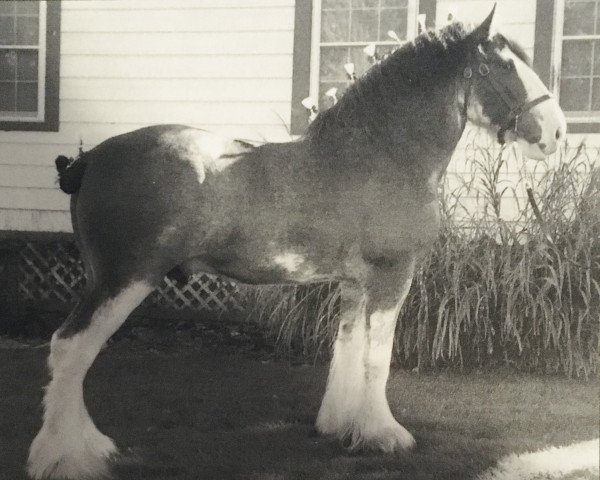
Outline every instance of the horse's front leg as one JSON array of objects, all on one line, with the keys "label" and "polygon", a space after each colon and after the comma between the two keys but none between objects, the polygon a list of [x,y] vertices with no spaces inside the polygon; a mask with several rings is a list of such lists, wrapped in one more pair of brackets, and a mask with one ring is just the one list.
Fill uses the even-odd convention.
[{"label": "horse's front leg", "polygon": [[340,323],[325,395],[318,416],[316,426],[321,434],[332,434],[349,443],[350,449],[375,449],[389,452],[409,449],[416,444],[411,434],[395,420],[390,410],[386,396],[386,384],[389,372],[395,327],[400,308],[408,292],[414,269],[414,259],[407,255],[397,259],[380,259],[369,266],[365,286],[361,288],[350,285],[342,285],[342,307]]}]

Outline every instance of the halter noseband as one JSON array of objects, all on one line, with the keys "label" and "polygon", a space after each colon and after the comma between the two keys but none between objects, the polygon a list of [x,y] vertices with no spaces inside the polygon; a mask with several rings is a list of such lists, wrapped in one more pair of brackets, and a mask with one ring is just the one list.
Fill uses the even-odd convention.
[{"label": "halter noseband", "polygon": [[[498,141],[501,145],[505,143],[505,136],[507,131],[513,131],[516,135],[520,116],[539,104],[553,97],[549,94],[544,94],[531,101],[521,104],[516,104],[514,100],[510,97],[498,83],[494,77],[489,75],[490,69],[486,62],[482,59],[482,55],[478,51],[478,56],[479,64],[477,70],[479,76],[488,78],[493,88],[500,96],[508,107],[509,111],[504,122],[501,125],[497,135]],[[473,74],[473,67],[467,66],[463,73],[464,78],[469,79],[468,88],[468,92],[470,91]],[[467,107],[467,99],[465,99],[465,115]]]}]

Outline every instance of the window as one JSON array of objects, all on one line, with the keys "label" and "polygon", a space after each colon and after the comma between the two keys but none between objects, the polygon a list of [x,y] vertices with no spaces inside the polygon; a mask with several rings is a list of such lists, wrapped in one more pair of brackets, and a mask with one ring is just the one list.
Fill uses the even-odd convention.
[{"label": "window", "polygon": [[[325,95],[328,90],[335,87],[341,94],[350,82],[343,65],[350,63],[354,65],[356,75],[362,75],[372,64],[364,49],[371,42],[377,46],[377,51],[381,54],[388,53],[398,46],[398,40],[403,41],[414,38],[417,24],[416,7],[416,0],[323,0],[314,3],[313,18],[313,28],[320,31],[318,36],[313,37],[311,73],[311,96],[318,101],[320,108],[328,108],[332,100]],[[390,37],[387,32],[393,32],[397,39]]]},{"label": "window", "polygon": [[58,76],[59,54],[59,24],[60,6],[59,2],[18,1],[10,1],[2,0],[0,4],[0,130],[58,130]]},{"label": "window", "polygon": [[[335,87],[340,95],[347,87],[350,81],[344,68],[345,63],[353,63],[356,75],[360,75],[370,67],[371,61],[364,51],[366,46],[373,43],[377,46],[377,52],[382,55],[397,47],[399,43],[414,38],[418,29],[416,24],[419,14],[428,28],[434,25],[436,0],[296,0],[295,36],[294,41],[294,71],[292,101],[292,134],[300,134],[304,132],[308,123],[308,113],[301,103],[302,99],[311,96],[323,108],[330,106],[332,101],[325,93]],[[387,32],[394,32],[392,37]]]},{"label": "window", "polygon": [[534,66],[542,78],[558,98],[561,106],[567,117],[570,133],[600,133],[600,0],[537,0],[536,39],[534,55]]},{"label": "window", "polygon": [[560,52],[560,73],[558,89],[561,106],[568,113],[572,120],[587,121],[591,118],[600,118],[600,23],[599,0],[563,0],[562,17],[557,16],[557,38],[560,40],[555,52]]}]

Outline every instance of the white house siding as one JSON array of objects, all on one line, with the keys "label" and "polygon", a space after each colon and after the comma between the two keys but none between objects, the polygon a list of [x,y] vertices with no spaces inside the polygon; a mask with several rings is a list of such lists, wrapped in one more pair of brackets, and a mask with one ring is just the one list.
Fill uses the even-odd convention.
[{"label": "white house siding", "polygon": [[55,184],[54,158],[60,154],[75,156],[80,143],[88,149],[109,137],[147,125],[159,123],[183,123],[246,138],[278,140],[287,139],[291,104],[294,0],[75,0],[62,2],[60,86],[60,132],[0,132],[0,230],[71,231],[68,209],[69,199]]},{"label": "white house siding", "polygon": [[[80,142],[86,150],[111,136],[154,123],[184,123],[251,139],[286,140],[291,107],[294,0],[62,0],[60,108],[60,132],[0,132],[0,230],[71,231],[67,197],[56,187],[53,160],[59,154],[76,155]],[[496,23],[498,29],[519,42],[533,56],[536,0],[498,0]],[[493,6],[492,0],[438,0],[436,21],[439,27],[446,23],[449,11],[464,22],[480,22]],[[453,188],[469,177],[471,167],[465,160],[474,145],[495,145],[493,140],[469,127],[449,167],[448,184]],[[510,157],[503,176],[505,185],[516,189],[516,200],[506,199],[502,213],[507,218],[515,218],[519,209],[517,201],[524,205],[523,185],[516,185],[519,170],[532,171],[540,166],[517,155]],[[573,145],[585,138],[589,145],[600,146],[600,135],[570,135],[570,141]],[[475,199],[467,194],[460,200],[470,211],[476,208]]]}]

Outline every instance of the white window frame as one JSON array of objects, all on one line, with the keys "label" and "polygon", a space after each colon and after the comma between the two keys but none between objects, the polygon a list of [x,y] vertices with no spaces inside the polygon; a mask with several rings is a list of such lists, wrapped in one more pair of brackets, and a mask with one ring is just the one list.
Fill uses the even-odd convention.
[{"label": "white window frame", "polygon": [[0,121],[5,121],[16,122],[20,121],[25,122],[45,122],[45,97],[46,65],[46,22],[47,3],[45,0],[39,2],[39,28],[38,45],[0,45],[0,51],[5,49],[18,50],[38,50],[38,80],[37,115],[24,115],[22,111],[13,113],[0,111]]},{"label": "white window frame", "polygon": [[[320,71],[320,56],[321,46],[362,46],[368,43],[374,43],[379,46],[398,46],[397,42],[393,40],[388,41],[366,42],[321,42],[321,30],[322,0],[313,0],[312,13],[311,57],[310,62],[310,78],[309,93],[311,98],[318,104],[319,95]],[[416,37],[418,32],[418,24],[419,0],[408,0],[407,23],[407,41],[410,41]]]},{"label": "white window frame", "polygon": [[[600,40],[600,35],[590,35],[568,36],[563,35],[565,0],[556,0],[555,4],[553,33],[554,31],[552,54],[552,92],[560,101],[560,84],[562,73],[562,48],[564,39]],[[593,111],[588,114],[581,114],[584,112],[571,112],[565,111],[565,115],[569,123],[590,123],[600,121],[600,111]]]}]

